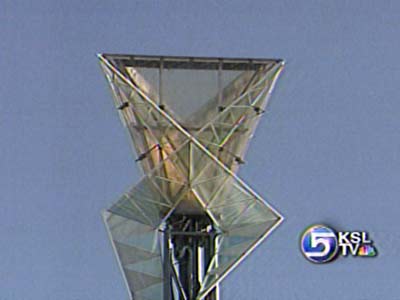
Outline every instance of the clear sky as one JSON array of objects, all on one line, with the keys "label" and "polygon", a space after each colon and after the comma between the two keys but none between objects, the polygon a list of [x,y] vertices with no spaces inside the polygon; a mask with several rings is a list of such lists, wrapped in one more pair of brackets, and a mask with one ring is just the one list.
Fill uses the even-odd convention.
[{"label": "clear sky", "polygon": [[[286,68],[275,89],[269,111],[260,124],[240,175],[286,217],[285,222],[225,280],[222,289],[223,299],[272,300],[310,299],[343,300],[398,299],[400,292],[400,235],[398,229],[400,183],[400,66],[400,3],[396,1],[120,1],[107,3],[100,1],[2,1],[0,5],[0,126],[0,300],[94,300],[127,299],[127,294],[99,213],[142,176],[133,160],[128,137],[113,106],[111,96],[94,54],[101,52],[203,56],[260,57],[284,58],[287,62]],[[299,235],[307,225],[319,222],[327,223],[341,230],[368,230],[380,254],[376,259],[344,258],[327,265],[313,265],[303,258],[298,247]]]}]

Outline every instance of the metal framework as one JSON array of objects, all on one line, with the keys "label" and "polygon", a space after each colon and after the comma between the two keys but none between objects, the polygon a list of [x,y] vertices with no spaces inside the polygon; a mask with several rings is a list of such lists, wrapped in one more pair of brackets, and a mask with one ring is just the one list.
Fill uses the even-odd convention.
[{"label": "metal framework", "polygon": [[104,220],[131,298],[137,300],[184,300],[200,299],[215,300],[219,298],[218,286],[221,281],[231,271],[283,220],[282,216],[236,175],[260,117],[265,111],[271,92],[284,64],[280,59],[238,59],[99,54],[100,64],[110,85],[115,103],[123,122],[128,129],[135,149],[138,155],[136,161],[141,165],[144,175],[140,182],[127,191],[119,200],[103,213]]}]

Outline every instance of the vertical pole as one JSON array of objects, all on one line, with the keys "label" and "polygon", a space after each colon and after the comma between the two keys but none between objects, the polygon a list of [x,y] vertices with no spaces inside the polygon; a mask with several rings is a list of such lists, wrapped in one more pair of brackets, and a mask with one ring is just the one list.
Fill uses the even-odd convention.
[{"label": "vertical pole", "polygon": [[[218,252],[217,245],[216,241],[219,240],[219,235],[213,235],[211,239],[212,240],[212,244],[210,248],[211,248],[210,253],[211,251],[212,255],[211,257],[213,257],[215,256],[216,265],[217,268],[218,266],[218,260],[216,254]],[[219,300],[219,285],[216,285],[214,289],[212,290],[210,298],[212,300]]]},{"label": "vertical pole", "polygon": [[[207,268],[217,251],[217,243],[218,235],[213,231],[208,238],[207,243],[205,243],[205,253],[206,257],[205,262],[205,268]],[[219,286],[217,285],[205,298],[205,300],[219,300]]]},{"label": "vertical pole", "polygon": [[161,56],[160,60],[159,75],[159,101],[158,105],[163,105],[163,74],[164,64],[164,60]]},{"label": "vertical pole", "polygon": [[163,264],[164,286],[164,299],[162,300],[171,300],[171,278],[170,251],[170,229],[168,224],[166,224],[165,227],[163,237]]},{"label": "vertical pole", "polygon": [[220,58],[218,66],[218,72],[217,76],[218,76],[217,80],[218,94],[218,107],[222,106],[222,61]]}]

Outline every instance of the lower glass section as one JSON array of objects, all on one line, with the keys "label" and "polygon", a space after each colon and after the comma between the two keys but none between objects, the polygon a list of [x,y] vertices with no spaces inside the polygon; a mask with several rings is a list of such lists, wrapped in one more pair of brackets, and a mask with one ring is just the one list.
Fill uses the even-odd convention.
[{"label": "lower glass section", "polygon": [[[213,226],[211,220],[205,215],[190,216],[180,215],[172,215],[158,230],[154,230],[149,226],[107,211],[103,213],[104,219],[116,254],[132,299],[139,300],[184,300],[199,299],[199,295],[208,268],[215,254],[216,242],[219,234]],[[218,287],[217,285],[201,299],[207,300],[218,300]]]},{"label": "lower glass section", "polygon": [[[104,212],[104,220],[106,225],[132,300],[192,300],[197,299],[214,300],[218,299],[218,286],[222,279],[230,273],[278,224],[281,220],[270,209],[261,202],[253,200],[244,208],[241,200],[237,206],[241,211],[237,214],[236,218],[228,223],[223,223],[231,214],[224,215],[224,210],[215,211],[212,207],[204,209],[202,213],[198,213],[200,209],[195,210],[197,214],[190,214],[179,205],[164,219],[160,218],[165,215],[159,211],[159,227],[154,227],[147,219],[136,216],[132,219],[129,214],[121,214],[120,210],[114,209]],[[146,210],[138,210],[137,214],[146,214]],[[119,200],[124,203],[128,200],[124,198]]]}]

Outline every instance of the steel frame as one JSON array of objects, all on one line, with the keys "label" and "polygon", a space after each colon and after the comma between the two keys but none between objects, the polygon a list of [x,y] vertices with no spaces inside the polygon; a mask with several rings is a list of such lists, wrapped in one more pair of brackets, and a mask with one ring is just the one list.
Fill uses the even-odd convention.
[{"label": "steel frame", "polygon": [[[242,180],[237,175],[238,166],[234,162],[243,163],[242,158],[247,147],[248,141],[268,103],[268,99],[281,72],[285,63],[281,60],[208,58],[137,56],[98,54],[99,59],[109,81],[121,118],[128,128],[131,128],[133,141],[146,175],[141,182],[148,182],[155,198],[151,199],[147,197],[138,199],[134,192],[128,192],[104,214],[104,220],[126,284],[133,297],[140,299],[140,293],[135,294],[135,280],[129,277],[132,271],[124,260],[126,255],[116,246],[121,242],[116,239],[117,233],[113,233],[112,217],[127,218],[125,223],[133,222],[131,226],[149,226],[159,233],[161,253],[155,252],[151,255],[160,256],[163,272],[162,279],[164,300],[181,299],[200,299],[215,300],[219,298],[218,284],[258,245],[283,221],[283,217]],[[220,112],[199,127],[195,128],[176,120],[165,107],[166,103],[162,93],[164,69],[215,70],[218,74],[218,92],[216,96],[216,107]],[[253,74],[238,96],[229,100],[228,104],[223,106],[222,75],[224,70],[239,70]],[[158,99],[153,99],[128,75],[126,68],[159,68],[159,90]],[[196,215],[189,213],[180,216],[192,223],[189,232],[185,226],[179,227],[172,221],[181,215],[176,211],[189,196],[196,200],[204,214]],[[229,237],[236,235],[243,240],[240,250],[236,250],[234,259],[223,254],[232,242]],[[141,201],[165,211],[155,225],[153,219]],[[240,221],[234,219],[227,223],[217,213],[220,209],[228,211],[233,208]],[[231,186],[241,198],[228,204],[221,200],[221,195],[229,198],[229,190]],[[205,161],[202,167],[194,172],[194,154],[196,150]],[[229,147],[231,140],[244,139],[238,153],[234,153]],[[201,192],[210,187],[217,179],[221,180],[219,188],[209,188],[210,193],[205,199]],[[205,251],[207,259],[202,261],[197,255],[200,245],[208,245]],[[249,242],[240,232],[247,229],[251,226]],[[207,178],[207,172],[210,168],[220,175]],[[200,224],[209,226],[211,231],[198,231]],[[171,189],[176,185],[180,186],[175,193],[175,197],[171,198]],[[143,216],[138,219],[132,214],[128,217],[131,211],[137,211]],[[121,84],[130,88],[129,94],[121,91]],[[168,166],[174,170],[175,175],[171,177],[167,172]],[[246,220],[246,214],[255,216],[256,220]],[[147,158],[157,152],[157,160]],[[189,158],[182,157],[182,152],[188,151]],[[135,109],[135,105],[144,106],[145,110]],[[244,110],[241,114],[235,115],[234,110]],[[205,270],[203,276],[198,271],[198,267]],[[148,119],[156,122],[157,126],[147,122]],[[229,261],[220,266],[220,259]],[[212,132],[212,138],[206,136],[207,132]],[[187,178],[183,181],[176,178],[184,178],[187,172]],[[156,197],[162,197],[164,202],[160,202]],[[127,239],[126,234],[117,239]],[[174,140],[174,136],[180,136],[179,140]],[[221,122],[221,116],[226,119]],[[217,276],[213,275],[219,269]]]}]

